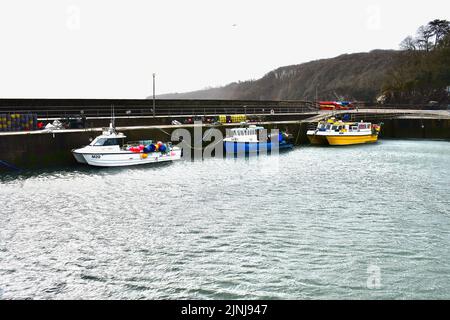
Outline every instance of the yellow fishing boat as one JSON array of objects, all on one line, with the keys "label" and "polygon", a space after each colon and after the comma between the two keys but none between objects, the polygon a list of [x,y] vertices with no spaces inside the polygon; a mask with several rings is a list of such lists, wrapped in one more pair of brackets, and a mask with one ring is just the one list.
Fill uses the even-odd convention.
[{"label": "yellow fishing boat", "polygon": [[312,144],[339,145],[349,145],[371,143],[377,142],[379,133],[381,129],[380,125],[367,122],[344,122],[340,120],[338,122],[333,118],[326,121],[319,122],[317,128],[314,130],[308,130],[307,134],[308,138]]}]

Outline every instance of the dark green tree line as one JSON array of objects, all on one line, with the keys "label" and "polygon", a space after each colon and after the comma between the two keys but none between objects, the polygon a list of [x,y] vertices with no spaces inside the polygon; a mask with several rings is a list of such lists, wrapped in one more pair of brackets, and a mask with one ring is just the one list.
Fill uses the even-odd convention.
[{"label": "dark green tree line", "polygon": [[383,87],[383,92],[386,97],[388,102],[395,103],[426,103],[430,101],[437,101],[441,103],[448,103],[449,97],[446,87],[450,85],[450,22],[446,20],[442,20],[436,19],[419,28],[415,37],[409,36],[404,39],[400,45],[402,52],[395,66],[388,72]]}]

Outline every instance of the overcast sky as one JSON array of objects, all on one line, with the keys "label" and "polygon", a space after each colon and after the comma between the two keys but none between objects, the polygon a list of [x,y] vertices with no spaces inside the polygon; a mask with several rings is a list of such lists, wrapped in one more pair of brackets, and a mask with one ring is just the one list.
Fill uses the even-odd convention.
[{"label": "overcast sky", "polygon": [[143,98],[152,93],[152,73],[156,73],[157,94],[189,91],[227,84],[233,81],[255,79],[278,67],[347,53],[369,51],[373,49],[397,49],[399,42],[409,34],[414,34],[418,27],[435,18],[449,19],[450,1],[434,0],[421,1],[347,0],[333,1],[315,0],[310,2],[281,0],[266,1],[258,0],[171,0],[152,1],[73,0],[0,0],[0,97]]}]

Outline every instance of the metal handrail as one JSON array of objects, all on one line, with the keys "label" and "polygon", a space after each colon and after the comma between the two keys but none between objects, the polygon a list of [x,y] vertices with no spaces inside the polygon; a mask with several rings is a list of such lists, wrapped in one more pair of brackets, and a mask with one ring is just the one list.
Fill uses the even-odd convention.
[{"label": "metal handrail", "polygon": [[[217,115],[246,114],[244,115],[269,114],[273,110],[275,114],[284,114],[289,113],[300,114],[318,110],[313,104],[304,102],[293,103],[275,102],[271,105],[266,102],[259,104],[256,102],[240,106],[230,102],[211,105],[202,105],[186,104],[182,106],[176,104],[172,105],[156,106],[155,116],[174,116],[189,115],[193,116],[200,115]],[[111,115],[111,107],[104,105],[97,105],[74,107],[58,106],[54,106],[38,109],[32,106],[24,107],[4,105],[0,107],[0,114],[23,113],[35,113],[41,118],[66,118],[70,116],[76,116],[83,115],[87,117],[107,117]],[[153,114],[151,106],[135,105],[133,106],[115,106],[115,116],[153,116]],[[370,106],[360,107],[360,109],[405,109],[424,110],[428,109],[439,110],[444,110],[437,107],[402,105],[378,105],[376,106]]]},{"label": "metal handrail", "polygon": [[[182,108],[164,107],[160,107],[156,109],[156,116],[192,115],[221,114],[245,114],[249,115],[254,114],[270,114],[272,109],[275,114],[292,113],[302,113],[311,111],[309,108],[296,106],[292,107],[278,107],[256,106],[253,108],[247,108],[232,106],[227,106],[219,108],[215,106],[208,107],[187,106]],[[87,117],[107,117],[111,115],[110,107],[99,107],[97,108],[84,108],[76,109],[72,108],[68,109],[64,108],[58,109],[54,108],[48,109],[33,110],[22,108],[0,108],[0,113],[37,113],[40,118],[64,118],[83,115]],[[145,109],[141,107],[137,108],[133,108],[115,107],[115,116],[153,116],[151,109]]]}]

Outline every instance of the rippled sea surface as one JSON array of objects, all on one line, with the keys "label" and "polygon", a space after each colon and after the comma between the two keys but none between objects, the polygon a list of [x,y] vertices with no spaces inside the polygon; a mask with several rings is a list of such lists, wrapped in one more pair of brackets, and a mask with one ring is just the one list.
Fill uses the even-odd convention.
[{"label": "rippled sea surface", "polygon": [[0,176],[0,299],[183,299],[187,298],[214,299],[407,299],[450,299],[450,143],[442,141],[416,141],[384,140],[375,145],[348,147],[301,147],[280,155],[246,159],[211,159],[137,168],[113,169],[95,169],[80,167]]}]

